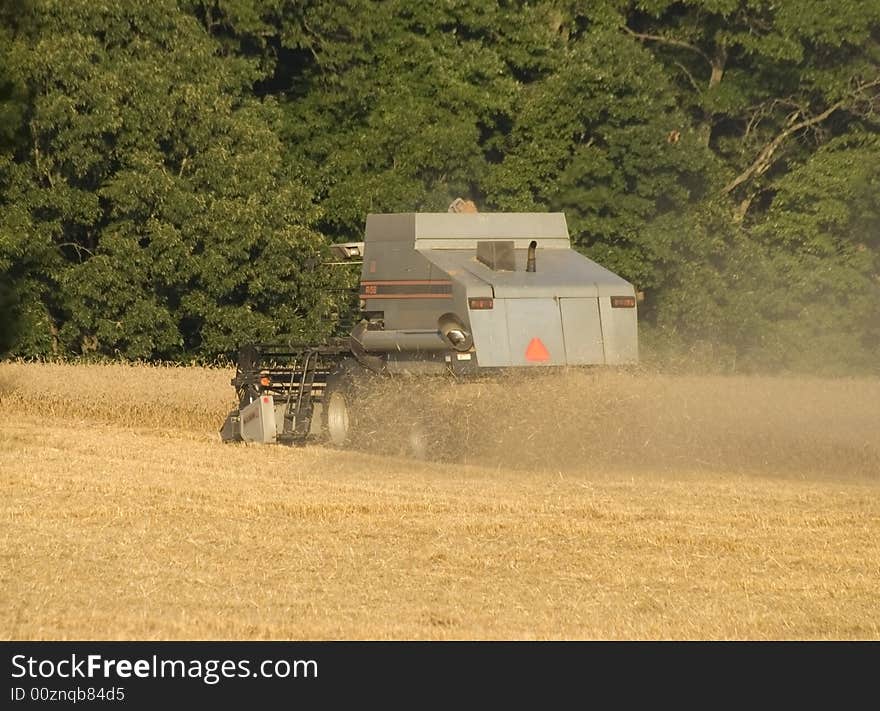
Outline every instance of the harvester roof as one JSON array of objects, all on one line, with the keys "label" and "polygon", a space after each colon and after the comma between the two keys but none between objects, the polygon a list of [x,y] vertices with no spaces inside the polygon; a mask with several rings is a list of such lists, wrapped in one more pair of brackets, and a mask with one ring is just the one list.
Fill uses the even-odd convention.
[{"label": "harvester roof", "polygon": [[372,214],[367,217],[365,240],[369,242],[407,242],[417,249],[463,249],[476,250],[478,240],[513,240],[516,249],[526,249],[532,240],[538,241],[541,249],[564,249],[571,246],[564,213],[448,213],[414,213]]},{"label": "harvester roof", "polygon": [[419,249],[421,253],[431,262],[458,281],[473,286],[480,284],[491,284],[495,298],[537,297],[596,296],[619,294],[623,286],[630,287],[625,280],[598,264],[579,254],[575,259],[570,249],[550,249],[539,252],[536,271],[532,273],[526,272],[527,249],[516,249],[514,253],[516,271],[499,271],[493,270],[475,258],[475,250],[447,249]]}]

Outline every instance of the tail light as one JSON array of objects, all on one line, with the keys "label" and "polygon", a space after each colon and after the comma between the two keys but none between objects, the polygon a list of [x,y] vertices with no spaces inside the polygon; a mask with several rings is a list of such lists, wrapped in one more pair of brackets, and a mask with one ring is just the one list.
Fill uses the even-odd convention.
[{"label": "tail light", "polygon": [[470,310],[489,310],[493,309],[493,298],[487,297],[472,297],[467,300]]},{"label": "tail light", "polygon": [[636,305],[636,296],[612,296],[610,300],[612,308],[634,308]]}]

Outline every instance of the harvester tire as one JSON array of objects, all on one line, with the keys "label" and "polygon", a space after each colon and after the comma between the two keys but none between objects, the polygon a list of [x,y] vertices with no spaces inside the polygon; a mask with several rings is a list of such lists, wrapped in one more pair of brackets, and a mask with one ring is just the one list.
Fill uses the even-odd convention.
[{"label": "harvester tire", "polygon": [[341,448],[352,444],[355,419],[353,408],[355,370],[357,366],[345,361],[328,377],[323,399],[322,416],[322,428],[325,440],[332,446]]}]

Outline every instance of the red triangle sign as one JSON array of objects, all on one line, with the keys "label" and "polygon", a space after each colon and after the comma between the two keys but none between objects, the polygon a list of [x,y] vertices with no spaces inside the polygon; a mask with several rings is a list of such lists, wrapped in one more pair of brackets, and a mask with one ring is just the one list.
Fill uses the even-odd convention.
[{"label": "red triangle sign", "polygon": [[531,340],[527,346],[525,354],[526,360],[533,362],[545,362],[550,360],[550,355],[547,349],[541,340],[536,337]]}]

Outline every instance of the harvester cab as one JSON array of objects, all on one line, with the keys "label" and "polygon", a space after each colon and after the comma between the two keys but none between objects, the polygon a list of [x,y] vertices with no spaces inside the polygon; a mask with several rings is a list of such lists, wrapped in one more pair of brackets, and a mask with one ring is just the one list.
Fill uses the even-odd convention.
[{"label": "harvester cab", "polygon": [[370,375],[451,373],[466,375],[503,369],[632,364],[638,359],[636,292],[630,283],[572,249],[563,213],[483,213],[451,207],[448,213],[371,214],[367,218],[364,242],[334,245],[334,252],[340,260],[362,259],[359,298],[360,320],[347,338],[304,347],[251,346],[241,349],[235,380],[240,406],[230,413],[220,433],[225,441],[302,442],[312,436],[342,445],[351,438],[350,383],[360,377]]}]

